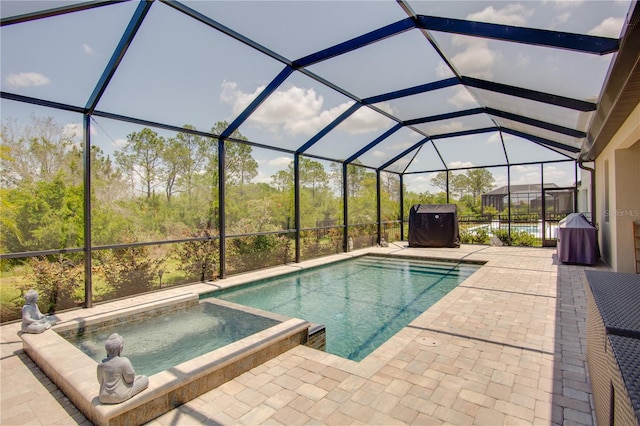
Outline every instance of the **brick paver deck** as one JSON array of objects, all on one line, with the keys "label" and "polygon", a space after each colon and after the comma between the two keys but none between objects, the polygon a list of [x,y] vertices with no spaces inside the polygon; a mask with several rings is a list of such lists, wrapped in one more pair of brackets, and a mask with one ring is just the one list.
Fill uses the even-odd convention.
[{"label": "brick paver deck", "polygon": [[[586,371],[586,299],[583,284],[585,266],[558,264],[555,249],[463,245],[460,249],[415,249],[398,242],[387,248],[372,248],[371,251],[405,255],[484,261],[483,267],[359,364],[306,347],[297,347],[152,421],[149,425],[250,425],[365,424],[369,425],[436,424],[518,425],[531,424],[593,425],[591,390]],[[1,425],[67,425],[90,424],[24,353],[18,335],[19,323],[1,326]],[[153,294],[97,306],[92,310],[110,310],[159,295]],[[166,290],[170,295],[188,291],[191,286]]]}]

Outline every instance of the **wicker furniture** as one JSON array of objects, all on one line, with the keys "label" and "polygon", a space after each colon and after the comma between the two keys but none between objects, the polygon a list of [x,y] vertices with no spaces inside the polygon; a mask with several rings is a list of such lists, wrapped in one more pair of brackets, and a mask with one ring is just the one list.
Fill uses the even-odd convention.
[{"label": "wicker furniture", "polygon": [[634,250],[635,270],[636,274],[640,274],[640,223],[634,222],[632,223],[633,229]]},{"label": "wicker furniture", "polygon": [[640,310],[640,276],[636,274],[628,274],[597,271],[586,271],[587,283],[586,287],[587,297],[587,359],[596,413],[596,421],[598,425],[640,425]]}]

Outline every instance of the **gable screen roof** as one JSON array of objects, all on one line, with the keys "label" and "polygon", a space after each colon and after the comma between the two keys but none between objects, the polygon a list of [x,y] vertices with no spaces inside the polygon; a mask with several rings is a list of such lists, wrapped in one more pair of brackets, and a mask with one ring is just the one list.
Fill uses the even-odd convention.
[{"label": "gable screen roof", "polygon": [[210,134],[213,124],[224,120],[228,126],[212,136],[231,139],[239,131],[250,144],[323,159],[346,162],[395,173],[418,173],[437,170],[527,163],[526,155],[509,155],[510,140],[525,141],[536,148],[536,159],[575,160],[586,138],[627,24],[630,1],[574,2],[529,1],[519,4],[485,1],[299,1],[154,1],[36,2],[2,1],[2,98],[181,131],[187,123],[193,133]]}]

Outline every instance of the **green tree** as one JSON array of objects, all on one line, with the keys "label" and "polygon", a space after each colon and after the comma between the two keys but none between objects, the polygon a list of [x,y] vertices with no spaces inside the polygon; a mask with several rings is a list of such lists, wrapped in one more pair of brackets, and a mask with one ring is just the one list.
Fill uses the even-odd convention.
[{"label": "green tree", "polygon": [[[193,198],[194,189],[198,181],[198,177],[207,169],[208,153],[217,152],[217,147],[214,139],[208,138],[185,132],[179,132],[175,138],[171,138],[169,146],[174,147],[177,152],[173,156],[177,164],[180,186],[187,195],[189,200]],[[195,130],[194,126],[190,125],[184,125],[184,129]]]},{"label": "green tree", "polygon": [[483,168],[477,169],[469,169],[466,174],[468,192],[472,195],[473,199],[474,205],[478,203],[478,197],[494,188],[495,180],[491,172]]},{"label": "green tree", "polygon": [[280,170],[271,176],[271,185],[275,188],[280,191],[287,191],[293,188],[294,183],[293,180],[293,176],[292,171],[288,170]]},{"label": "green tree", "polygon": [[41,181],[33,183],[24,182],[7,193],[7,203],[15,208],[8,211],[3,211],[4,220],[12,225],[1,230],[3,251],[16,252],[50,249],[58,249],[82,246],[83,230],[83,197],[82,186],[68,186],[60,174],[51,181]]},{"label": "green tree", "polygon": [[357,196],[362,195],[361,191],[364,189],[364,185],[365,175],[368,171],[363,167],[361,167],[356,164],[349,164],[347,167],[347,185],[348,195],[353,197]]},{"label": "green tree", "polygon": [[[0,181],[4,187],[11,188],[22,182],[29,181],[33,182],[51,180],[62,173],[69,179],[73,178],[75,184],[81,180],[82,172],[77,166],[81,156],[81,152],[73,142],[74,135],[64,131],[63,127],[57,124],[52,117],[40,117],[32,116],[29,122],[21,127],[16,119],[8,119],[3,123],[1,132],[3,154],[0,158]],[[71,171],[75,171],[75,175],[71,175]],[[75,160],[75,166],[71,165]]]},{"label": "green tree", "polygon": [[123,177],[122,170],[115,166],[110,157],[105,155],[99,147],[91,146],[91,200],[92,210],[92,243],[98,245],[115,243],[120,241],[124,235],[130,231],[130,223],[131,217],[125,212],[125,207],[129,201],[127,187],[128,183]]},{"label": "green tree", "polygon": [[161,184],[165,167],[164,160],[165,139],[149,128],[145,128],[138,132],[131,133],[127,137],[127,143],[121,151],[115,153],[116,162],[125,174],[130,174],[132,183],[139,180],[142,185],[142,193],[147,199],[151,198],[155,188]]},{"label": "green tree", "polygon": [[400,212],[399,208],[400,198],[400,184],[399,179],[396,174],[382,172],[381,175],[381,215],[382,221],[387,221],[398,220]]},{"label": "green tree", "polygon": [[455,198],[457,196],[458,199],[461,199],[464,195],[468,193],[469,184],[467,176],[463,174],[454,174],[452,179],[450,181],[450,192],[451,198]]},{"label": "green tree", "polygon": [[446,193],[447,191],[447,178],[448,176],[449,180],[450,183],[453,178],[453,174],[450,170],[449,172],[441,171],[443,172],[438,172],[435,176],[431,178],[431,184],[440,189]]},{"label": "green tree", "polygon": [[[230,136],[230,140],[225,142],[225,179],[227,184],[236,185],[243,185],[250,182],[258,173],[258,164],[252,156],[252,146],[237,141],[247,141],[247,138],[236,129]],[[228,126],[227,121],[219,121],[212,127],[211,132],[214,134],[221,134]],[[217,148],[216,146],[215,157],[211,158],[217,168]]]},{"label": "green tree", "polygon": [[446,182],[448,175],[449,181],[449,191],[451,196],[456,196],[459,200],[465,195],[470,195],[472,200],[469,207],[475,207],[478,202],[478,197],[482,194],[492,189],[495,181],[492,174],[487,169],[481,168],[476,169],[468,169],[465,174],[453,174],[451,171],[447,172],[439,172],[431,179],[431,183],[445,192],[447,187]]},{"label": "green tree", "polygon": [[53,249],[80,246],[82,242],[83,227],[82,152],[74,143],[75,135],[67,132],[50,117],[33,117],[22,127],[16,119],[8,119],[3,122],[1,135],[2,141],[0,156],[0,175],[2,206],[2,226],[0,230],[0,246],[3,252],[17,252],[33,250]]},{"label": "green tree", "polygon": [[252,147],[246,144],[231,142],[225,143],[225,170],[226,174],[225,178],[227,183],[231,185],[244,185],[248,183],[258,175],[258,164],[252,156]]},{"label": "green tree", "polygon": [[181,144],[177,138],[169,138],[161,154],[164,165],[163,172],[164,187],[167,203],[171,203],[172,199],[176,192],[180,192],[178,185],[178,180],[183,172],[182,160],[189,157],[188,148]]},{"label": "green tree", "polygon": [[[341,213],[337,198],[333,193],[330,186],[331,174],[326,171],[322,163],[305,157],[300,157],[299,161],[300,177],[300,191],[301,227],[306,228],[316,227],[319,221],[330,220],[337,220]],[[293,226],[293,219],[294,211],[293,200],[294,166],[292,161],[287,168],[278,172],[271,176],[271,185],[281,192],[276,201],[278,210],[287,214],[282,220],[289,227]]]},{"label": "green tree", "polygon": [[[304,157],[299,157],[300,183],[301,187],[309,188],[311,189],[312,199],[315,199],[317,190],[328,188],[329,182],[329,177],[321,163]],[[293,164],[291,164],[289,168],[293,169]]]},{"label": "green tree", "polygon": [[376,174],[363,167],[352,165],[347,166],[349,194],[348,192],[348,200],[349,222],[353,224],[360,223],[374,223],[377,219],[377,183]]}]

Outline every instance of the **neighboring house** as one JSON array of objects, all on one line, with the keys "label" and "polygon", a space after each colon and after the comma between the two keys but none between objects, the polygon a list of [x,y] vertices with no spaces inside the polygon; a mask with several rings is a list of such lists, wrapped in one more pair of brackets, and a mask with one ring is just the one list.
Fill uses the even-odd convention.
[{"label": "neighboring house", "polygon": [[[522,184],[520,185],[503,186],[486,193],[482,195],[482,209],[489,207],[494,207],[498,212],[502,212],[506,210],[508,205],[510,192],[511,203],[512,209],[517,209],[519,213],[540,212],[542,209],[542,184]],[[570,189],[561,189],[554,183],[544,184],[544,205],[547,213],[564,214],[574,212],[574,190]]]}]

